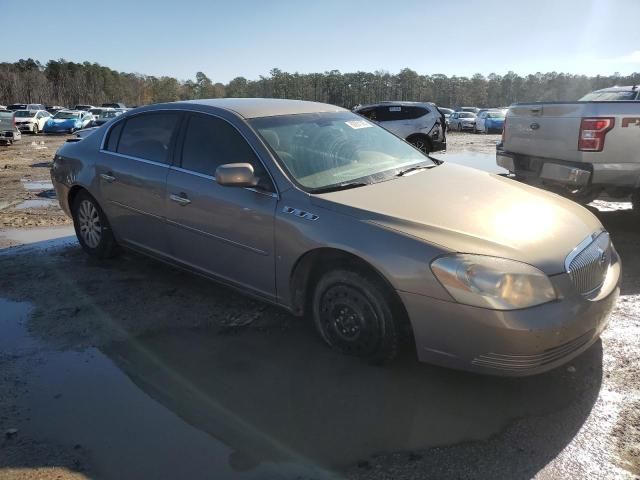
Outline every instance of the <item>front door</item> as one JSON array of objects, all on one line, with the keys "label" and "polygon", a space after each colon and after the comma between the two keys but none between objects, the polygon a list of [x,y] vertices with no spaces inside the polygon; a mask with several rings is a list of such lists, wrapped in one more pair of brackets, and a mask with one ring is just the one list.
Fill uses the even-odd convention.
[{"label": "front door", "polygon": [[129,118],[116,124],[109,132],[97,169],[100,196],[99,200],[118,239],[156,253],[167,254],[169,246],[164,218],[166,214],[166,180],[172,157],[172,146],[176,136],[181,115],[179,112],[147,112]]},{"label": "front door", "polygon": [[[215,116],[193,113],[188,116],[182,137],[179,143],[179,165],[170,168],[167,179],[167,220],[172,254],[175,259],[193,268],[218,277],[226,281],[252,290],[259,294],[269,298],[275,297],[274,220],[277,198],[272,181],[255,153],[243,136],[228,122]],[[254,189],[221,186],[215,182],[215,171],[219,164],[249,162],[261,180],[259,187]]]}]

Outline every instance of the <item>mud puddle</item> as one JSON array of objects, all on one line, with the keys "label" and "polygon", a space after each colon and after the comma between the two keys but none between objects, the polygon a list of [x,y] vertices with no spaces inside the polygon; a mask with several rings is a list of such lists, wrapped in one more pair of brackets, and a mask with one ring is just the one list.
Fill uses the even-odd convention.
[{"label": "mud puddle", "polygon": [[[329,476],[307,465],[283,462],[258,465],[250,464],[232,448],[181,419],[178,415],[156,401],[128,377],[121,368],[96,348],[79,351],[49,351],[45,344],[32,338],[27,331],[27,321],[33,310],[31,304],[0,299],[0,351],[4,357],[11,356],[20,365],[26,381],[17,401],[23,413],[22,418],[10,424],[18,433],[0,447],[0,478],[10,468],[24,470],[60,467],[47,456],[30,458],[22,465],[16,463],[15,458],[2,457],[2,449],[26,437],[73,451],[84,450],[91,459],[89,471],[98,478],[121,479],[154,478],[158,479],[197,478],[241,479],[282,478],[325,478]],[[140,352],[141,346],[133,339],[127,350]],[[185,384],[186,395],[193,394]]]},{"label": "mud puddle", "polygon": [[44,198],[39,198],[37,199],[32,199],[26,200],[16,205],[13,209],[20,210],[34,209],[51,208],[58,208],[58,203],[56,200]]},{"label": "mud puddle", "polygon": [[28,191],[36,191],[53,190],[53,185],[50,180],[32,180],[23,178],[21,180],[24,188]]},{"label": "mud puddle", "polygon": [[77,243],[74,227],[70,225],[39,228],[21,228],[0,230],[0,255],[20,253],[17,248],[8,249],[7,247],[20,247],[20,250],[30,248],[41,249],[45,248],[60,247]]}]

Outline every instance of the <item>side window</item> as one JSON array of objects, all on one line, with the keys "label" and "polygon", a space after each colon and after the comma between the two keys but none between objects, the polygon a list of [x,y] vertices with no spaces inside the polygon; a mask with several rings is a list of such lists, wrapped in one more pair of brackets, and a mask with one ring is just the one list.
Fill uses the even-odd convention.
[{"label": "side window", "polygon": [[421,117],[429,113],[429,110],[423,107],[407,106],[409,107],[402,107],[402,119],[416,119]]},{"label": "side window", "polygon": [[105,144],[105,150],[116,152],[117,150],[118,142],[123,126],[125,122],[123,121],[113,126],[109,131]]},{"label": "side window", "polygon": [[229,163],[250,163],[254,168],[254,172],[260,180],[260,185],[264,190],[273,191],[273,186],[263,166],[248,143],[236,129],[224,120],[206,115],[192,114],[189,118],[184,137],[181,159],[182,168],[207,175],[214,176],[218,166]]},{"label": "side window", "polygon": [[358,113],[363,116],[370,119],[371,120],[376,121],[377,119],[376,113],[376,109],[372,108],[367,108],[369,109],[364,109],[359,111]]},{"label": "side window", "polygon": [[126,155],[162,163],[170,163],[169,155],[171,140],[176,128],[180,115],[176,112],[149,112],[129,118],[124,125],[117,147],[117,152]]}]

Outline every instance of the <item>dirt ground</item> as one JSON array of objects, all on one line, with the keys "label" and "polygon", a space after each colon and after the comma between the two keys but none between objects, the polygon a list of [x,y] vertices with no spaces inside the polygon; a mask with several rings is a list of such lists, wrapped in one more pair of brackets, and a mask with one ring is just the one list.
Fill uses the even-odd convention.
[{"label": "dirt ground", "polygon": [[[418,364],[410,352],[391,366],[375,366],[330,351],[317,337],[310,323],[216,284],[134,254],[126,254],[105,263],[88,258],[75,242],[69,221],[50,200],[48,163],[65,137],[24,137],[21,145],[0,149],[0,460],[0,479],[269,478],[433,479],[502,478],[509,479],[640,478],[640,226],[626,204],[597,201],[591,207],[610,232],[623,261],[622,295],[601,340],[570,364],[542,375],[521,379],[487,377]],[[453,133],[449,137],[448,158],[464,152],[493,155],[498,136]]]}]

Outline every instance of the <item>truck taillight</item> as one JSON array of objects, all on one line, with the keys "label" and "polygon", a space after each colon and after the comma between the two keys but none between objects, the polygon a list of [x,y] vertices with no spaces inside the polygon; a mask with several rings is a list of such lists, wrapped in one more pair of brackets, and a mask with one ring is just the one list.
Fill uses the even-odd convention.
[{"label": "truck taillight", "polygon": [[599,117],[595,118],[582,118],[580,128],[578,146],[578,151],[583,151],[598,152],[603,150],[606,134],[614,127],[615,119],[610,117]]}]

